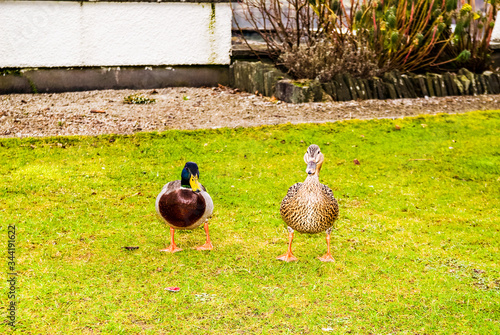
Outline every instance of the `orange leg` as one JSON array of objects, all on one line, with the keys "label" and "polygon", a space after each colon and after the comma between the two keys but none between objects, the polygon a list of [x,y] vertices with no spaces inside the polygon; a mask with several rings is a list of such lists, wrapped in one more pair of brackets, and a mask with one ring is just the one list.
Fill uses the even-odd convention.
[{"label": "orange leg", "polygon": [[170,226],[171,242],[170,246],[165,249],[162,249],[159,251],[168,252],[174,253],[182,250],[182,249],[177,247],[174,240],[174,236],[175,230],[171,227]]},{"label": "orange leg", "polygon": [[294,232],[292,228],[288,227],[289,237],[289,242],[288,249],[286,253],[276,258],[279,260],[282,260],[287,262],[294,261],[298,261],[298,260],[292,253],[291,249]]},{"label": "orange leg", "polygon": [[327,253],[321,257],[319,257],[320,260],[324,262],[334,262],[334,259],[331,254],[330,249],[330,238],[331,228],[328,228],[326,232],[327,251]]},{"label": "orange leg", "polygon": [[204,229],[206,233],[206,242],[204,245],[196,247],[196,250],[212,250],[213,248],[210,238],[209,234],[208,221],[207,219],[204,224]]}]

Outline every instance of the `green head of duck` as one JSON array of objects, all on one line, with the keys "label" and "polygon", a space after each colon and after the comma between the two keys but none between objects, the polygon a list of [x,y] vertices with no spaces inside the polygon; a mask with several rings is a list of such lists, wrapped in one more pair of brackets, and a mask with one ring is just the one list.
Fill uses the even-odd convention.
[{"label": "green head of duck", "polygon": [[182,171],[181,178],[181,186],[185,188],[189,188],[193,190],[193,192],[200,192],[201,190],[201,186],[198,180],[199,178],[199,170],[197,164],[193,162],[187,162],[184,167]]}]

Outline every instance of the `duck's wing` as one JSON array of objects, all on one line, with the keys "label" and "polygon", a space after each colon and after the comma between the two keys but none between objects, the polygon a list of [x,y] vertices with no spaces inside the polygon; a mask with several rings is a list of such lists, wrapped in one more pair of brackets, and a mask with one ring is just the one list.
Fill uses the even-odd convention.
[{"label": "duck's wing", "polygon": [[164,185],[162,189],[161,194],[169,193],[176,189],[179,189],[181,186],[181,181],[179,180],[174,180],[176,181],[172,181]]},{"label": "duck's wing", "polygon": [[321,184],[321,188],[324,194],[329,200],[337,202],[333,194],[333,191],[327,186],[323,184]]},{"label": "duck's wing", "polygon": [[300,182],[291,186],[288,191],[286,195],[283,199],[281,203],[280,210],[282,213],[288,204],[289,204],[290,200],[294,198],[301,187],[303,183],[300,183]]},{"label": "duck's wing", "polygon": [[302,185],[303,183],[300,182],[293,185],[289,188],[286,197],[285,195],[285,199],[288,198],[294,197]]},{"label": "duck's wing", "polygon": [[333,191],[327,186],[323,184],[321,184],[321,188],[323,192],[323,194],[326,200],[326,204],[325,208],[327,209],[327,215],[335,221],[338,217],[339,210],[338,203],[333,194]]}]

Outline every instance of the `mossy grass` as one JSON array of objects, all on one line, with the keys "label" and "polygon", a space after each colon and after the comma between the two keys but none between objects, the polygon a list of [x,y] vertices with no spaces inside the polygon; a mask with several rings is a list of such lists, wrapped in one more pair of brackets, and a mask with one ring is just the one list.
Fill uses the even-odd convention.
[{"label": "mossy grass", "polygon": [[149,98],[144,96],[140,94],[132,94],[130,95],[125,97],[123,101],[124,103],[129,104],[151,104],[156,102],[156,99]]},{"label": "mossy grass", "polygon": [[[322,124],[265,126],[254,128],[223,129],[83,137],[0,139],[0,213],[2,250],[7,250],[7,226],[15,224],[18,283],[17,327],[0,324],[0,333],[39,334],[300,334],[343,333],[364,334],[487,334],[500,333],[500,111],[490,111],[453,115],[424,116],[393,120],[350,121]],[[305,180],[304,151],[312,142],[319,145],[326,158],[319,180],[331,187],[340,204],[340,217],[331,239],[335,263],[322,263],[316,258],[326,251],[325,234],[296,234],[293,247],[298,263],[283,263],[274,258],[286,251],[287,237],[279,212],[280,201],[293,183]],[[179,178],[185,161],[195,161],[200,166],[200,179],[213,197],[215,208],[210,228],[214,251],[202,252],[190,249],[204,242],[204,229],[176,232],[176,242],[184,251],[174,254],[158,252],[168,243],[168,228],[155,216],[154,199],[166,182]],[[0,312],[7,315],[7,286],[3,270]],[[177,294],[165,290],[169,286],[181,287]],[[124,246],[139,246],[137,250],[126,250]]]}]

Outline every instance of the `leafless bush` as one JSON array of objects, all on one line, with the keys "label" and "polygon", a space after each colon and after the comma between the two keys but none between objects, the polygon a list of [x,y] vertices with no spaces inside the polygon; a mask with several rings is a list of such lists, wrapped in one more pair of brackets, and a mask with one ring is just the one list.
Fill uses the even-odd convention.
[{"label": "leafless bush", "polygon": [[244,0],[239,2],[245,20],[249,22],[253,30],[259,34],[267,46],[269,56],[276,62],[282,53],[304,45],[309,47],[324,37],[325,31],[329,31],[331,23],[328,19],[328,8],[324,5],[320,5],[314,11],[310,6],[308,0]]},{"label": "leafless bush", "polygon": [[355,77],[364,78],[368,78],[378,74],[381,70],[377,65],[375,53],[363,43],[358,42],[358,45],[350,39],[346,39],[342,44],[338,43],[333,43],[326,40],[318,42],[311,46],[302,46],[294,47],[290,50],[283,53],[279,58],[283,65],[293,77],[298,78],[318,79],[321,82],[328,82],[337,74],[348,73]]},{"label": "leafless bush", "polygon": [[336,74],[347,72],[357,77],[369,77],[380,71],[375,62],[376,55],[367,48],[367,43],[355,38],[352,28],[353,14],[357,5],[356,1],[351,0],[350,6],[347,11],[342,1],[334,0],[330,1],[320,0],[243,0],[238,3],[243,10],[242,14],[253,30],[260,35],[267,47],[268,54],[276,65],[286,68],[291,75],[296,78],[303,78],[318,79],[323,82],[328,81]]}]

